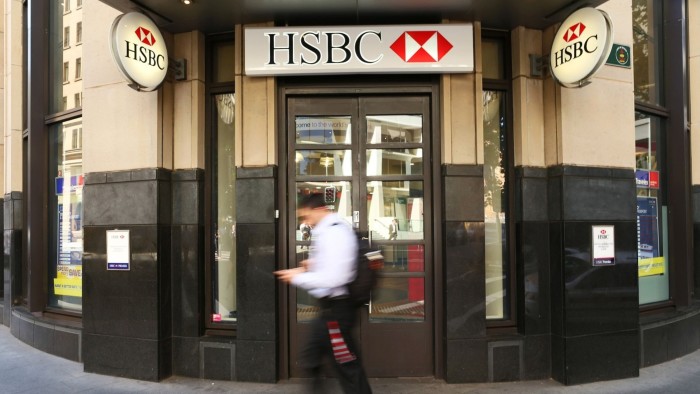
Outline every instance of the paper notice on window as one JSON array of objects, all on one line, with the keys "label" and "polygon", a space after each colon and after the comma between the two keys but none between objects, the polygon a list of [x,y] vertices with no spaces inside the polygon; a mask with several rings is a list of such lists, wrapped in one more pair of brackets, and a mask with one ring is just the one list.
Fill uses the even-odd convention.
[{"label": "paper notice on window", "polygon": [[130,270],[130,241],[129,230],[107,230],[107,270]]}]

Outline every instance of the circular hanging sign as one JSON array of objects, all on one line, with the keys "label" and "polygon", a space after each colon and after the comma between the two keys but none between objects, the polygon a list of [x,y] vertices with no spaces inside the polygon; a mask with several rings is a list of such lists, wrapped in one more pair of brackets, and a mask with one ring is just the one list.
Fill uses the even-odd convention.
[{"label": "circular hanging sign", "polygon": [[110,44],[114,60],[124,77],[132,83],[128,85],[139,91],[152,91],[159,87],[167,74],[168,66],[168,58],[167,49],[163,37],[155,23],[147,16],[138,12],[131,12],[117,17],[112,25],[110,36]]},{"label": "circular hanging sign", "polygon": [[594,75],[605,62],[611,50],[613,39],[613,27],[610,19],[606,13],[594,8],[583,8],[574,12],[566,18],[555,35],[550,54],[550,69],[555,79],[562,85],[566,87],[581,87],[590,83],[589,79]]}]

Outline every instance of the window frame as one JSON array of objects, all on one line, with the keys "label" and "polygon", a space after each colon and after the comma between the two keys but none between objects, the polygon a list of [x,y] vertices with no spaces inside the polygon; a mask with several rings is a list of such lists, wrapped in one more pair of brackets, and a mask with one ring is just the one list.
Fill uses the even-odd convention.
[{"label": "window frame", "polygon": [[[214,48],[216,44],[223,42],[231,42],[235,44],[233,31],[228,33],[215,34],[207,36],[205,42],[205,53],[207,78],[205,84],[205,155],[206,159],[204,181],[204,230],[205,246],[204,257],[205,264],[204,271],[204,309],[202,317],[206,335],[231,336],[237,336],[238,322],[213,322],[210,317],[213,310],[212,268],[215,261],[214,252],[213,229],[216,219],[213,215],[215,209],[214,200],[216,193],[213,189],[214,185],[213,162],[213,154],[217,140],[214,131],[216,123],[214,107],[213,103],[217,95],[230,93],[235,94],[236,90],[235,81],[219,82],[213,82],[214,70]],[[238,285],[238,278],[236,275],[235,283],[236,289]]]},{"label": "window frame", "polygon": [[511,48],[510,33],[506,31],[482,29],[481,39],[501,41],[503,50],[503,79],[482,79],[482,92],[489,91],[501,91],[505,96],[506,126],[506,164],[506,181],[505,185],[507,202],[506,222],[507,254],[506,259],[508,263],[506,270],[507,279],[504,287],[509,292],[509,296],[504,297],[504,314],[508,318],[498,319],[485,319],[487,329],[517,329],[517,299],[516,295],[517,287],[516,254],[515,244],[516,240],[515,211],[515,172],[514,149],[513,106],[511,75]]},{"label": "window frame", "polygon": [[640,313],[647,314],[660,312],[672,308],[691,306],[694,291],[693,264],[693,231],[692,214],[691,191],[688,113],[688,88],[686,35],[687,31],[687,13],[685,1],[671,2],[652,0],[654,6],[661,8],[663,24],[661,47],[662,51],[659,60],[663,71],[660,75],[664,100],[664,106],[635,100],[635,112],[660,118],[663,123],[663,136],[667,152],[676,152],[681,154],[665,155],[668,184],[668,233],[669,300],[640,305]]},{"label": "window frame", "polygon": [[[49,173],[49,144],[51,139],[50,128],[63,122],[82,117],[82,107],[68,110],[62,108],[57,112],[50,113],[49,87],[52,82],[52,68],[49,62],[51,48],[45,34],[50,29],[51,3],[32,1],[26,3],[25,13],[27,20],[25,24],[27,49],[25,60],[32,59],[27,70],[26,87],[27,94],[26,109],[27,128],[25,136],[27,160],[23,170],[24,198],[24,210],[25,226],[22,236],[23,251],[21,267],[23,272],[32,272],[27,277],[22,302],[31,313],[46,315],[77,321],[82,317],[82,312],[49,306],[49,266],[51,226],[48,219],[51,199]],[[54,75],[53,78],[61,78],[65,75]],[[28,233],[34,234],[30,240]]]}]

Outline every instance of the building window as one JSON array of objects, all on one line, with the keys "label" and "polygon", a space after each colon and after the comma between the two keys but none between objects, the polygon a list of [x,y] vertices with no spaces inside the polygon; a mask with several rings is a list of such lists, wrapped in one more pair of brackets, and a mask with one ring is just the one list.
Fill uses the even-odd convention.
[{"label": "building window", "polygon": [[[637,243],[639,286],[639,304],[644,305],[666,301],[671,299],[669,278],[672,274],[668,238],[669,211],[668,200],[668,174],[666,170],[666,143],[665,116],[659,116],[658,109],[664,106],[664,97],[662,43],[663,37],[662,14],[663,7],[659,0],[633,0],[632,7],[633,31],[634,92],[637,105],[635,128],[635,173],[637,188]],[[658,114],[652,114],[647,111],[648,106],[655,106]]]},{"label": "building window", "polygon": [[632,8],[633,12],[633,37],[634,87],[635,99],[638,101],[660,106],[664,105],[663,88],[663,64],[662,60],[663,49],[662,45],[663,37],[662,5],[656,0],[634,0]]},{"label": "building window", "polygon": [[82,22],[78,22],[76,25],[76,44],[81,44],[82,42]]},{"label": "building window", "polygon": [[211,110],[211,116],[209,136],[211,178],[207,186],[211,192],[211,199],[209,203],[211,207],[209,251],[209,256],[206,271],[208,296],[206,303],[207,312],[205,324],[207,328],[223,329],[235,327],[238,318],[236,293],[237,285],[236,240],[236,180],[235,153],[235,124],[234,120],[235,102],[233,80],[228,78],[227,70],[233,67],[233,40],[210,42],[209,62],[212,79],[209,86],[216,85],[215,93],[208,97]]},{"label": "building window", "polygon": [[63,42],[63,48],[69,48],[70,46],[70,27],[68,26],[67,25],[64,29]]},{"label": "building window", "polygon": [[77,8],[81,8],[82,6],[82,0],[76,0],[76,6]]},{"label": "building window", "polygon": [[68,83],[69,81],[69,64],[68,62],[64,62],[63,65],[63,83]]},{"label": "building window", "polygon": [[[45,307],[60,313],[80,313],[82,309],[82,265],[83,243],[82,197],[83,183],[82,146],[82,92],[82,83],[69,83],[70,75],[69,64],[75,59],[75,80],[82,78],[82,50],[74,48],[69,51],[64,51],[59,38],[64,37],[64,44],[69,41],[69,33],[68,20],[75,21],[76,15],[64,15],[70,8],[69,0],[64,2],[50,2],[49,25],[48,71],[49,110],[46,116],[46,136],[49,151],[46,176],[49,189],[46,194],[48,204],[47,221],[42,231],[46,232],[44,244],[48,249],[45,276],[40,283],[46,283],[46,300],[42,300]],[[82,28],[79,20],[76,26],[76,40],[80,41]],[[61,113],[75,108],[79,109],[66,115]],[[38,247],[34,241],[30,248]],[[43,278],[36,277],[30,280],[39,280]]]},{"label": "building window", "polygon": [[49,214],[50,226],[50,250],[54,256],[48,270],[49,278],[48,307],[77,311],[82,310],[82,265],[83,243],[82,196],[83,186],[82,151],[82,118],[77,118],[69,121],[58,123],[50,127],[50,142],[49,149],[50,177],[54,190],[49,194],[51,202]]},{"label": "building window", "polygon": [[484,182],[485,259],[486,319],[493,325],[501,326],[514,324],[514,312],[512,308],[514,297],[514,271],[513,255],[510,250],[512,222],[510,218],[510,189],[512,160],[510,158],[509,109],[509,75],[508,70],[507,37],[496,32],[486,32],[482,42],[482,54],[484,74],[484,90],[482,94],[484,161],[483,172]]}]

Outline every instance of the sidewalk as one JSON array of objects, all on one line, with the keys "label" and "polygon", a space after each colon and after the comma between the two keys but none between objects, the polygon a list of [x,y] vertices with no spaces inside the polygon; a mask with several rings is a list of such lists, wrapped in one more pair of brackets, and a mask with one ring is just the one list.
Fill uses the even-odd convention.
[{"label": "sidewalk", "polygon": [[[172,377],[158,383],[111,377],[83,372],[83,365],[44,353],[25,344],[13,337],[7,327],[0,325],[0,393],[188,393],[203,392],[226,393],[283,393],[300,394],[305,392],[305,383],[298,381],[288,381],[274,384],[216,381],[178,377]],[[388,393],[416,394],[421,393],[543,393],[691,393],[700,392],[700,350],[691,354],[664,364],[642,369],[639,378],[603,382],[567,387],[551,380],[504,383],[464,384],[449,385],[439,381],[419,379],[372,379],[370,383],[377,394]]]}]

